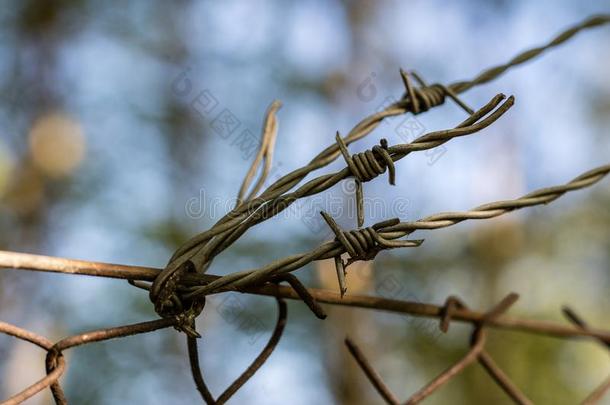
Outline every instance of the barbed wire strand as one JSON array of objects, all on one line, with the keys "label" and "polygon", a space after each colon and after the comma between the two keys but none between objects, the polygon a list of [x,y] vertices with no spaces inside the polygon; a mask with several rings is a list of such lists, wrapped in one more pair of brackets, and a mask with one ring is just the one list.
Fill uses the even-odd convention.
[{"label": "barbed wire strand", "polygon": [[[214,257],[229,246],[251,227],[278,214],[287,208],[298,199],[313,195],[326,190],[352,174],[350,169],[347,167],[339,172],[320,176],[308,182],[293,192],[283,194],[284,188],[280,192],[276,192],[273,185],[260,195],[247,203],[241,204],[218,221],[212,228],[192,238],[180,247],[173,255],[168,266],[168,271],[172,271],[187,261],[192,261],[198,269],[206,270]],[[483,107],[454,129],[438,131],[426,135],[419,138],[407,145],[398,145],[390,148],[389,153],[393,153],[393,161],[399,160],[411,152],[426,150],[439,146],[453,138],[468,135],[481,130],[490,125],[508,110],[515,103],[512,96],[493,112],[505,97],[499,94]],[[350,134],[342,140],[345,146],[349,145]],[[337,155],[340,154],[340,143],[336,143]],[[301,173],[305,168],[295,170],[291,173]],[[301,178],[313,171],[308,168]],[[280,178],[275,184],[282,182]],[[487,118],[482,118],[491,112]],[[215,241],[208,243],[215,237]]]},{"label": "barbed wire strand", "polygon": [[[501,382],[505,379],[500,370],[481,355],[484,342],[483,325],[546,334],[558,337],[590,336],[610,344],[610,333],[580,326],[575,328],[549,322],[509,318],[498,313],[491,316],[462,308],[454,308],[448,318],[446,307],[367,296],[346,296],[322,290],[302,289],[292,282],[290,287],[276,285],[278,275],[286,274],[311,261],[340,255],[346,248],[336,241],[319,246],[317,255],[294,255],[255,271],[238,272],[236,276],[221,277],[203,274],[192,274],[182,268],[189,263],[203,273],[210,265],[213,257],[228,247],[252,226],[269,218],[297,199],[323,191],[345,178],[357,175],[347,168],[335,174],[320,176],[291,193],[287,193],[310,173],[328,165],[342,153],[341,149],[371,133],[385,118],[408,113],[419,114],[444,103],[447,95],[470,114],[472,110],[456,96],[472,87],[494,80],[509,69],[524,63],[572,38],[578,32],[610,22],[610,15],[592,17],[565,31],[545,45],[521,53],[505,64],[486,70],[470,81],[457,82],[447,86],[436,84],[428,85],[421,77],[411,72],[421,87],[412,87],[406,72],[400,70],[406,91],[402,99],[360,121],[342,140],[326,148],[304,167],[283,176],[256,197],[270,171],[277,126],[275,114],[280,104],[272,104],[268,110],[263,130],[261,149],[244,180],[239,195],[241,202],[210,229],[192,238],[175,252],[166,268],[162,271],[144,267],[106,264],[7,252],[0,252],[0,267],[48,271],[72,274],[84,274],[130,280],[136,286],[150,291],[152,297],[159,290],[155,283],[163,278],[168,299],[181,307],[179,294],[208,294],[234,290],[249,293],[309,301],[310,308],[314,309],[318,302],[385,310],[421,316],[444,318],[445,327],[454,320],[472,323],[476,333],[472,351],[494,378],[508,393],[511,389]],[[378,235],[390,241],[405,236],[418,229],[435,229],[455,224],[464,220],[490,218],[516,209],[550,202],[567,192],[592,185],[608,173],[609,167],[603,166],[584,174],[565,185],[539,190],[518,199],[487,204],[466,212],[440,213],[415,222],[395,222],[376,231]],[[151,331],[170,326],[186,331],[190,343],[196,342],[186,329],[184,314],[168,316],[159,320],[94,331],[66,338],[50,347],[46,341],[40,346],[47,350],[47,377],[19,394],[25,399],[50,384],[57,404],[67,403],[57,380],[65,366],[62,351],[75,346]],[[435,132],[407,145],[382,146],[391,157],[384,168],[391,168],[394,161],[415,150],[425,150],[439,145],[454,137],[469,134],[479,130],[459,132],[459,126],[452,130]],[[487,106],[471,115],[461,126],[476,126],[478,121],[497,106],[503,96],[497,96]],[[0,331],[36,343],[44,342],[23,331],[0,322]],[[512,97],[491,114],[499,118],[512,104]],[[264,160],[259,179],[248,195],[244,197],[257,170]],[[362,162],[373,164],[377,162],[362,154]],[[215,290],[202,290],[214,283],[219,287]],[[193,377],[199,368],[198,361],[195,368],[192,363]],[[194,326],[195,314],[187,320]],[[144,281],[153,281],[152,286],[147,285]],[[383,157],[386,152],[377,149]]]},{"label": "barbed wire strand", "polygon": [[[559,186],[543,188],[513,200],[504,200],[482,205],[465,212],[448,212],[432,215],[414,222],[401,222],[397,224],[380,228],[377,232],[383,238],[392,240],[404,237],[417,230],[429,230],[442,228],[454,225],[465,220],[484,219],[493,218],[518,209],[549,203],[568,192],[588,187],[598,182],[610,172],[610,163],[586,172],[567,183]],[[318,247],[306,253],[292,255],[274,262],[259,269],[235,272],[199,287],[192,288],[184,297],[191,298],[224,291],[228,288],[240,290],[250,285],[254,285],[269,277],[296,270],[312,261],[331,258],[346,252],[346,248],[338,241],[324,243]]]},{"label": "barbed wire strand", "polygon": [[[257,206],[253,212],[246,216],[233,218],[206,232],[213,237],[218,234],[216,239],[207,244],[203,244],[195,254],[184,253],[172,261],[166,269],[170,273],[187,261],[192,261],[197,268],[206,269],[211,263],[214,257],[227,248],[251,227],[280,213],[297,200],[326,190],[351,175],[351,168],[347,167],[340,171],[332,174],[321,176],[308,182],[293,192],[287,193],[270,202],[263,206]],[[514,102],[514,98],[510,97],[501,104],[504,96],[499,94],[483,107],[466,120],[453,129],[436,131],[423,136],[408,144],[389,147],[387,151],[391,156],[392,161],[398,161],[413,151],[422,151],[441,145],[451,139],[475,133],[489,126],[510,109]],[[259,198],[252,201],[255,206]]]},{"label": "barbed wire strand", "polygon": [[[207,269],[215,255],[226,248],[239,237],[251,226],[269,217],[261,214],[257,216],[242,214],[235,218],[231,218],[234,211],[219,221],[214,227],[192,239],[176,251],[168,266],[168,270],[172,272],[172,265],[179,266],[188,260],[193,261],[198,268]],[[481,83],[497,77],[509,68],[525,62],[540,54],[545,50],[558,45],[568,40],[581,30],[597,26],[608,22],[608,16],[596,16],[585,21],[579,25],[569,29],[544,46],[527,51],[514,58],[506,64],[484,72],[471,82],[476,83]],[[291,201],[325,190],[338,182],[343,177],[328,175],[309,182],[296,192],[280,198],[276,194],[276,202],[284,203],[282,209],[277,210],[277,203],[269,206],[272,210],[265,208],[263,212],[270,212],[274,215],[289,205]],[[407,89],[406,96],[412,105],[415,99],[415,95],[405,75],[403,75]],[[210,239],[224,232],[228,232],[223,236],[218,236],[216,243],[206,245]],[[352,170],[344,169],[343,178],[352,174]],[[459,92],[462,86],[453,86],[453,91]],[[259,204],[268,204],[269,200],[262,199]],[[349,134],[344,142],[346,147],[350,138]],[[341,142],[338,142],[339,150],[345,154],[345,150],[341,150]],[[424,98],[426,105],[430,107],[430,102]],[[414,112],[420,112],[416,103]],[[250,224],[244,224],[242,220],[249,220]],[[316,188],[320,183],[325,185],[319,189]],[[301,189],[309,192],[304,192],[298,193]],[[268,190],[274,188],[273,184]],[[265,191],[261,196],[265,196]]]},{"label": "barbed wire strand", "polygon": [[[335,144],[328,147],[313,159],[307,166],[296,170],[280,178],[256,199],[256,205],[242,204],[229,213],[214,225],[211,229],[192,238],[176,251],[170,261],[180,265],[176,260],[182,255],[192,256],[197,246],[204,244],[217,233],[224,232],[226,227],[232,227],[249,216],[243,211],[250,211],[259,207],[278,197],[284,192],[290,189],[304,178],[308,174],[329,164],[340,155],[339,146]],[[597,15],[589,18],[579,24],[564,31],[544,46],[530,49],[525,51],[513,58],[507,63],[490,68],[482,72],[472,80],[459,82],[449,85],[450,92],[461,93],[475,86],[494,80],[509,69],[524,63],[540,55],[545,51],[559,46],[581,31],[597,27],[610,22],[610,15]],[[348,134],[344,139],[346,145],[364,137],[374,130],[385,118],[403,114],[407,112],[418,113],[420,112],[415,102],[416,98],[410,98],[415,95],[407,88],[403,99],[368,117],[359,122]],[[432,106],[442,105],[442,98]],[[202,262],[202,268],[207,269],[206,265]],[[401,72],[404,81],[406,76]]]},{"label": "barbed wire strand", "polygon": [[[298,199],[321,192],[327,189],[350,175],[350,169],[347,167],[337,173],[321,176],[308,182],[294,192],[285,195],[281,198],[250,215],[246,223],[237,224],[237,229],[229,227],[232,220],[226,222],[217,229],[218,233],[225,231],[230,232],[219,239],[220,243],[205,245],[193,257],[187,254],[181,255],[168,265],[166,272],[170,274],[188,261],[193,261],[196,267],[204,262],[209,264],[215,255],[225,249],[245,232],[250,227],[284,210],[292,203]],[[392,161],[398,161],[413,151],[419,151],[429,149],[442,144],[453,138],[468,135],[479,131],[492,124],[511,108],[514,102],[514,98],[510,97],[500,104],[505,97],[500,94],[453,129],[437,131],[425,135],[408,144],[389,147],[387,151],[391,157]],[[222,280],[200,288],[195,295],[204,295],[223,285],[230,283],[235,284],[237,279],[248,276],[244,271],[227,276]],[[310,253],[309,257],[295,255],[274,262],[274,265],[285,263],[296,269],[316,259],[317,251]],[[270,275],[266,269],[257,273],[248,280],[252,282],[257,282]],[[212,227],[211,233],[215,232]]]},{"label": "barbed wire strand", "polygon": [[509,69],[525,63],[535,58],[543,53],[564,43],[580,32],[586,30],[610,23],[610,15],[604,14],[590,17],[576,25],[563,31],[545,45],[529,49],[519,54],[506,63],[487,69],[474,78],[468,81],[462,81],[451,84],[449,88],[457,93],[461,93],[470,89],[475,86],[487,83],[498,78]]}]

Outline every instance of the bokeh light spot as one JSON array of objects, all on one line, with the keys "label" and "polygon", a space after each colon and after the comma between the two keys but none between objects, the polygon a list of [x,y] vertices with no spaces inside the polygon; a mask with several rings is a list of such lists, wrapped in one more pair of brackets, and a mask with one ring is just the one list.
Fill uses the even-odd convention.
[{"label": "bokeh light spot", "polygon": [[50,113],[42,116],[35,121],[29,134],[30,152],[35,166],[45,174],[54,178],[60,178],[70,175],[81,163],[85,154],[85,141],[82,129],[78,122],[61,113]]}]

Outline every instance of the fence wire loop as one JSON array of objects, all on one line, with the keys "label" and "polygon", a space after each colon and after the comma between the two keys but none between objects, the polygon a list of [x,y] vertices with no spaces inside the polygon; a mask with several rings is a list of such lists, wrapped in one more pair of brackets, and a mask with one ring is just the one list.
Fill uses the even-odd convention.
[{"label": "fence wire loop", "polygon": [[439,320],[439,327],[442,332],[447,333],[449,328],[450,323],[454,314],[456,310],[464,308],[464,307],[460,298],[456,296],[449,296],[446,300],[441,312],[441,316]]},{"label": "fence wire loop", "polygon": [[272,281],[278,284],[282,282],[286,282],[289,284],[299,297],[308,307],[315,316],[321,320],[326,319],[327,315],[323,308],[304,285],[300,281],[297,277],[289,273],[287,273],[274,277]]},{"label": "fence wire loop", "polygon": [[215,400],[206,384],[200,366],[198,355],[197,340],[187,335],[188,352],[192,375],[197,388],[206,404],[211,405],[220,405],[226,403],[256,372],[267,360],[278,344],[283,334],[287,320],[287,305],[283,299],[277,297],[276,301],[278,305],[278,316],[275,327],[269,340],[265,346],[244,372]]},{"label": "fence wire loop", "polygon": [[[467,367],[475,361],[479,362],[492,378],[506,393],[515,403],[528,405],[532,402],[518,389],[495,363],[485,350],[486,338],[485,325],[496,319],[509,309],[511,305],[515,303],[518,297],[516,293],[509,294],[491,309],[484,314],[480,321],[473,323],[473,330],[470,337],[470,350],[463,357],[432,380],[408,399],[404,404],[416,404],[421,402],[460,373]],[[360,349],[351,339],[346,338],[345,342],[348,349],[373,386],[387,403],[393,405],[401,403],[384,382],[382,378],[375,370]],[[447,325],[451,320],[451,312],[459,308],[466,309],[466,305],[458,298],[450,295],[446,300],[444,308],[440,315],[442,329],[447,330]]]}]

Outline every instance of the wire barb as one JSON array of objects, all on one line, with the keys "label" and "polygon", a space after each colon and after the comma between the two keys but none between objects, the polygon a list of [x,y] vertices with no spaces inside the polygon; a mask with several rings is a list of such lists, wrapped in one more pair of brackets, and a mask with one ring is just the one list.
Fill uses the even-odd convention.
[{"label": "wire barb", "polygon": [[386,239],[376,231],[383,227],[399,223],[399,219],[397,218],[376,224],[371,227],[346,232],[341,229],[332,217],[322,210],[320,213],[336,237],[336,241],[338,241],[348,253],[349,257],[348,261],[344,263],[339,254],[335,256],[335,264],[342,297],[347,289],[345,282],[345,268],[355,261],[366,261],[373,260],[381,250],[391,249],[405,247],[419,247],[423,242],[423,240],[405,240],[398,241]]},{"label": "wire barb", "polygon": [[449,96],[453,100],[464,110],[470,115],[475,112],[463,102],[453,90],[441,84],[428,85],[416,72],[410,72],[421,87],[414,87],[411,82],[409,75],[405,70],[400,69],[400,74],[406,90],[402,100],[401,101],[407,110],[414,114],[418,114],[427,111],[431,108],[443,104],[445,100],[445,96]]},{"label": "wire barb", "polygon": [[388,151],[388,144],[386,139],[380,139],[380,145],[375,146],[370,150],[352,155],[350,155],[346,145],[338,131],[336,132],[336,141],[351,173],[355,177],[357,206],[357,219],[358,227],[362,227],[364,223],[364,209],[362,183],[367,182],[384,173],[387,169],[389,173],[389,185],[395,185],[395,171],[394,162]]}]

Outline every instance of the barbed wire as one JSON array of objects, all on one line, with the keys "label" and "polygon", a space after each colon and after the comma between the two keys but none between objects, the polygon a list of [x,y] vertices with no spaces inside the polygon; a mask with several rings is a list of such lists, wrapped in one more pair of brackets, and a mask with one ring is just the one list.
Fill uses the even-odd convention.
[{"label": "barbed wire", "polygon": [[[610,165],[600,166],[581,175],[566,184],[538,190],[516,199],[488,203],[464,212],[443,212],[412,222],[402,222],[397,217],[364,228],[362,183],[388,171],[390,184],[394,184],[394,164],[412,152],[434,148],[454,138],[476,133],[494,123],[514,104],[514,98],[499,94],[475,112],[457,96],[475,86],[492,81],[511,68],[520,65],[565,42],[581,31],[610,23],[610,14],[592,17],[563,32],[545,45],[525,51],[504,64],[486,70],[470,81],[457,82],[447,86],[440,84],[428,85],[418,74],[400,71],[406,92],[399,101],[362,120],[343,138],[337,133],[336,143],[326,148],[306,165],[282,177],[258,195],[270,171],[277,130],[276,114],[281,104],[275,101],[267,112],[263,127],[261,147],[240,188],[237,206],[209,229],[190,239],[175,252],[165,269],[109,264],[0,251],[0,267],[126,279],[134,286],[147,290],[161,319],[86,332],[63,339],[54,344],[44,337],[0,321],[0,332],[34,344],[47,352],[45,377],[1,404],[17,404],[49,387],[57,404],[68,404],[59,380],[66,367],[63,352],[76,346],[173,327],[185,333],[193,379],[205,403],[224,404],[263,364],[278,344],[287,320],[287,310],[284,298],[301,300],[321,319],[327,317],[319,303],[384,310],[417,316],[440,318],[443,332],[453,321],[472,323],[471,349],[463,358],[414,395],[407,403],[418,403],[475,361],[479,361],[499,386],[517,403],[530,403],[485,351],[485,328],[503,328],[564,338],[589,336],[610,347],[610,332],[591,328],[571,310],[565,308],[564,313],[575,326],[568,326],[554,322],[507,317],[504,313],[518,296],[511,294],[490,311],[483,313],[470,310],[458,299],[449,296],[444,306],[361,295],[344,295],[347,289],[344,271],[353,261],[372,260],[381,249],[419,246],[423,240],[398,240],[418,230],[440,229],[470,219],[489,219],[521,208],[550,203],[568,192],[588,187],[598,182],[610,172]],[[358,212],[358,229],[342,231],[329,214],[321,213],[335,235],[335,240],[324,243],[309,252],[288,256],[258,269],[235,272],[223,277],[205,274],[215,257],[229,247],[250,228],[278,214],[299,199],[320,193],[350,177],[354,177]],[[279,313],[275,329],[268,343],[252,364],[216,400],[205,384],[199,362],[195,319],[204,309],[206,295],[230,291],[276,297]],[[468,113],[468,118],[452,129],[429,133],[407,144],[389,146],[385,140],[371,150],[352,155],[347,151],[350,144],[368,135],[386,118],[407,113],[419,114],[444,103],[447,96]],[[307,288],[291,273],[312,261],[334,258],[341,293]],[[355,343],[348,338],[345,344],[387,403],[399,403]],[[294,189],[307,175],[332,163],[342,155],[347,166],[338,172],[319,176]],[[583,403],[596,403],[610,387],[610,379],[601,384]],[[412,85],[410,75],[418,82],[418,88]],[[345,262],[340,258],[346,252],[349,259]],[[261,172],[251,188],[257,171]],[[285,281],[291,286],[280,286]]]}]

